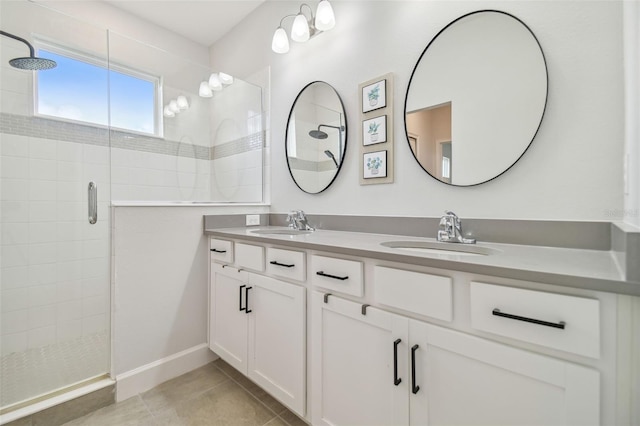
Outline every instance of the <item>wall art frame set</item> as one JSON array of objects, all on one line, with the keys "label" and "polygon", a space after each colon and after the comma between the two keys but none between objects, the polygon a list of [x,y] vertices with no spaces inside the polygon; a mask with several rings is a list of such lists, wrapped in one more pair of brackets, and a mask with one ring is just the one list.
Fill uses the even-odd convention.
[{"label": "wall art frame set", "polygon": [[389,73],[365,82],[359,85],[361,134],[360,140],[360,185],[391,183],[394,181],[393,122],[393,93],[394,89],[393,74]]}]

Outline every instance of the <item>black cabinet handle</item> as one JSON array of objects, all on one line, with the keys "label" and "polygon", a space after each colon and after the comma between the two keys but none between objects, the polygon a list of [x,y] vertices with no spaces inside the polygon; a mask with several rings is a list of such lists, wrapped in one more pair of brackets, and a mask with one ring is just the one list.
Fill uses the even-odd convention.
[{"label": "black cabinet handle", "polygon": [[324,273],[323,271],[320,271],[316,273],[317,275],[326,277],[339,280],[345,280],[349,278],[348,276],[341,277]]},{"label": "black cabinet handle", "polygon": [[228,251],[224,250],[212,249],[214,248],[210,249],[210,251],[217,253],[225,253]]},{"label": "black cabinet handle", "polygon": [[511,319],[527,322],[559,329],[565,329],[566,322],[562,321],[557,323],[549,322],[541,320],[525,317],[515,315],[501,312],[498,308],[492,310],[492,315]]},{"label": "black cabinet handle", "polygon": [[413,394],[417,394],[420,389],[420,387],[416,385],[415,370],[415,353],[419,347],[419,345],[415,344],[411,349],[411,374],[412,388],[412,392]]},{"label": "black cabinet handle", "polygon": [[245,290],[245,311],[247,314],[251,312],[253,311],[248,308],[249,302],[249,290],[253,288],[251,287],[246,287]]},{"label": "black cabinet handle", "polygon": [[397,360],[398,354],[397,350],[398,346],[401,342],[401,339],[398,339],[394,341],[394,354],[393,352],[394,360],[394,385],[397,386],[402,382],[401,378],[398,378],[398,364]]},{"label": "black cabinet handle", "polygon": [[283,267],[290,268],[294,267],[296,265],[294,264],[285,264],[275,261],[270,261],[270,264]]},{"label": "black cabinet handle", "polygon": [[246,310],[246,306],[244,309],[242,306],[242,290],[247,286],[245,285],[241,285],[239,288],[239,311],[244,311]]}]

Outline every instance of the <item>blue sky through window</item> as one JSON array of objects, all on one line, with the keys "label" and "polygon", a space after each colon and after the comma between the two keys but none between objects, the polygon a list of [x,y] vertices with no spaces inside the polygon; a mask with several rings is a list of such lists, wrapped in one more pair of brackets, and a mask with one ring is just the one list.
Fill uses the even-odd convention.
[{"label": "blue sky through window", "polygon": [[37,110],[39,114],[103,125],[109,125],[109,101],[111,106],[111,127],[151,134],[156,134],[156,81],[148,80],[113,70],[109,71],[104,67],[41,49],[38,56],[55,60],[59,66],[46,72],[38,73],[38,101]]}]

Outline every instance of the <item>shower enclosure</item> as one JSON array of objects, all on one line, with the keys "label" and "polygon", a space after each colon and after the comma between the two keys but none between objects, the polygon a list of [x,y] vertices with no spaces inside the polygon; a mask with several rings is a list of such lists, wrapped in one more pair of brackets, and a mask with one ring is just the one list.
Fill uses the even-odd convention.
[{"label": "shower enclosure", "polygon": [[58,62],[53,70],[27,71],[11,67],[8,60],[26,56],[28,48],[16,39],[0,36],[0,225],[0,414],[5,414],[64,391],[110,378],[112,345],[118,336],[111,336],[111,216],[113,205],[262,202],[264,129],[261,87],[236,79],[227,82],[208,99],[198,96],[199,84],[209,78],[212,71],[163,50],[79,20],[34,3],[24,1],[0,3],[0,29],[34,43],[37,56]]}]

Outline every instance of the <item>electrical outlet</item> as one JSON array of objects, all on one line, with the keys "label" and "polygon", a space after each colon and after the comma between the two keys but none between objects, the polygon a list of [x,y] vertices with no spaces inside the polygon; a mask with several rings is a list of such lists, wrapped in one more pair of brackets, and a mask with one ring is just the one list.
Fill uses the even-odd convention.
[{"label": "electrical outlet", "polygon": [[260,224],[260,216],[256,214],[257,215],[246,215],[246,226],[259,226]]}]

